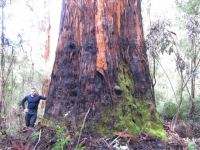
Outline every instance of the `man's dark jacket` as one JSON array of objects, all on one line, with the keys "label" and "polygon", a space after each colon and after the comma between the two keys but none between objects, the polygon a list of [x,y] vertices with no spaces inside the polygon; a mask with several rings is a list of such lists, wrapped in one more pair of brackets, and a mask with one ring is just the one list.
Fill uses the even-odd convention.
[{"label": "man's dark jacket", "polygon": [[27,106],[28,110],[32,110],[37,112],[38,106],[39,103],[41,99],[44,100],[46,100],[48,98],[43,96],[37,95],[36,95],[32,97],[31,95],[26,95],[28,96],[25,96],[22,100],[20,104],[23,108],[24,110],[25,108],[25,103],[27,100],[28,104],[28,108]]}]

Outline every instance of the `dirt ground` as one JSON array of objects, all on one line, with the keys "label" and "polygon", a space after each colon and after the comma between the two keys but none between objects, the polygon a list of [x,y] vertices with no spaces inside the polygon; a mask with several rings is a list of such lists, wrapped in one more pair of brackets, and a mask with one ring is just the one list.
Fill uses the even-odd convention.
[{"label": "dirt ground", "polygon": [[[160,139],[144,134],[139,135],[141,136],[135,137],[128,133],[124,132],[118,134],[112,138],[106,139],[105,137],[99,138],[94,138],[92,137],[88,138],[84,138],[84,135],[80,140],[79,145],[82,146],[82,150],[86,150],[84,149],[91,150],[188,150],[188,144],[190,140],[187,138],[181,138],[176,132],[172,132],[169,128],[168,124],[165,124],[164,127],[167,133],[168,137],[167,141],[161,141]],[[56,132],[55,128],[51,128],[46,126],[37,126],[34,128],[25,128],[21,130],[16,134],[11,136],[6,134],[1,136],[0,141],[0,149],[3,150],[34,150],[32,149],[39,150],[48,150],[52,149],[57,141]],[[77,144],[78,139],[77,138],[71,138],[70,142],[67,143],[63,148],[69,150],[74,150]],[[195,141],[196,148],[198,149],[198,138]],[[79,149],[80,150],[80,146]]]}]

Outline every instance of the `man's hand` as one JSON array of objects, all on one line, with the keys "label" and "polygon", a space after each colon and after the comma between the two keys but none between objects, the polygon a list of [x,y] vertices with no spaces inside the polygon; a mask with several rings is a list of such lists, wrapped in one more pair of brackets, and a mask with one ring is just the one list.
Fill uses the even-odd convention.
[{"label": "man's hand", "polygon": [[24,108],[24,113],[27,113],[28,111],[27,107],[25,110]]}]

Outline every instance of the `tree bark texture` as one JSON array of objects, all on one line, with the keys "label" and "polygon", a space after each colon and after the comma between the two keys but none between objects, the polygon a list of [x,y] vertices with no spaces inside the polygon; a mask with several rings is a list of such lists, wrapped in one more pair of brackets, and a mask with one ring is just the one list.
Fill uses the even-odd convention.
[{"label": "tree bark texture", "polygon": [[[154,105],[153,100],[152,89],[145,46],[144,44],[141,11],[141,0],[136,0],[64,0],[61,17],[60,30],[60,34],[58,42],[55,61],[51,78],[47,104],[45,113],[47,117],[55,118],[57,120],[68,120],[72,128],[75,127],[79,128],[81,122],[86,114],[87,110],[91,109],[87,119],[86,131],[102,133],[109,133],[109,130],[122,130],[126,129],[126,123],[123,123],[123,119],[126,120],[125,116],[130,116],[133,123],[128,129],[132,127],[139,122],[142,124],[141,117],[148,118],[153,115],[154,110],[148,105]],[[148,111],[146,117],[144,112],[140,112],[143,108],[142,103]],[[140,119],[137,122],[138,115]]]}]

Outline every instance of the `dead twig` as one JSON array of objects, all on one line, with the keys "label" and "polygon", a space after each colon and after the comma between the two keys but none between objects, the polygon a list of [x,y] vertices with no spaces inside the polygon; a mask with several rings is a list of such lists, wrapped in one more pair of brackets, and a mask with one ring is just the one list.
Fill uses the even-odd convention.
[{"label": "dead twig", "polygon": [[42,129],[40,129],[40,131],[38,141],[34,147],[34,149],[32,150],[35,150],[40,141],[41,137]]},{"label": "dead twig", "polygon": [[111,149],[108,143],[105,139],[102,138],[102,140],[107,146],[110,150],[111,150]]},{"label": "dead twig", "polygon": [[76,149],[78,147],[80,140],[82,132],[83,129],[86,121],[86,119],[89,113],[91,108],[90,107],[85,115],[83,123],[81,128],[80,133],[77,144],[75,148]]},{"label": "dead twig", "polygon": [[168,74],[165,69],[164,69],[162,65],[158,59],[156,59],[156,60],[161,67],[163,71],[167,78],[167,80],[168,80],[170,85],[175,98],[177,105],[178,103],[178,102],[174,88],[169,76],[168,75]]},{"label": "dead twig", "polygon": [[[109,145],[109,149],[110,147],[117,139],[121,137],[119,134]],[[127,129],[123,132],[125,132],[129,129]]]}]

